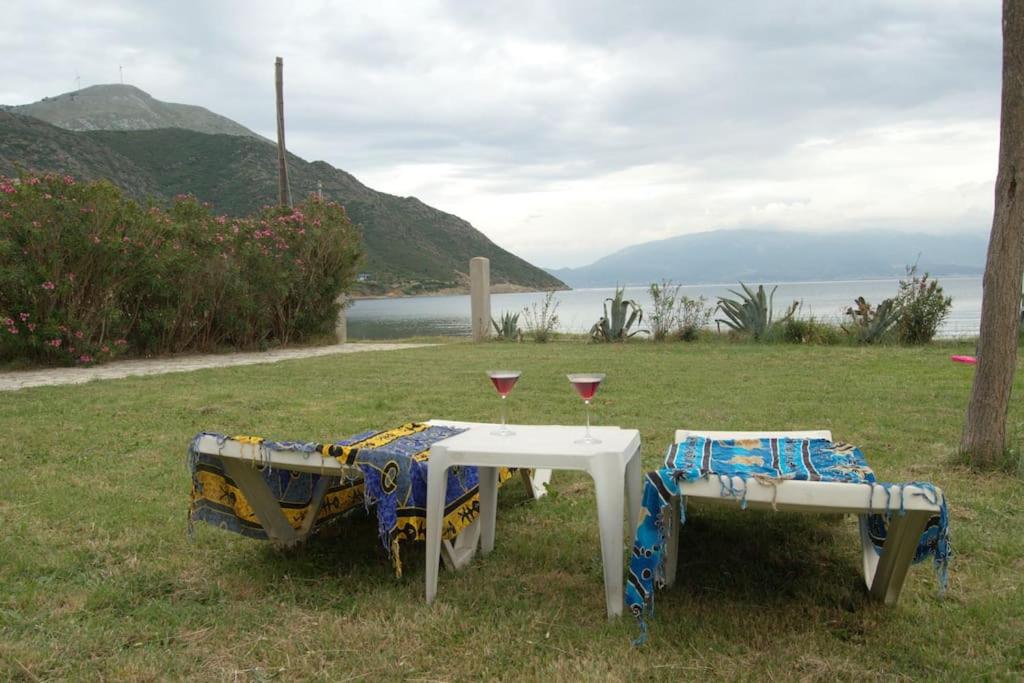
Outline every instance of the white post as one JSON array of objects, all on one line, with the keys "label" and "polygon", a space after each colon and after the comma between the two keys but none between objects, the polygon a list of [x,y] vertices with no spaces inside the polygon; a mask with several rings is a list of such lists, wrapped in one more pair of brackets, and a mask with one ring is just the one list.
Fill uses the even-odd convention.
[{"label": "white post", "polygon": [[476,343],[487,339],[491,324],[490,295],[489,260],[483,256],[470,259],[470,285],[472,329],[472,338]]},{"label": "white post", "polygon": [[336,301],[340,304],[338,311],[335,328],[335,334],[337,343],[347,343],[347,326],[346,307],[347,299],[345,294],[341,294]]}]

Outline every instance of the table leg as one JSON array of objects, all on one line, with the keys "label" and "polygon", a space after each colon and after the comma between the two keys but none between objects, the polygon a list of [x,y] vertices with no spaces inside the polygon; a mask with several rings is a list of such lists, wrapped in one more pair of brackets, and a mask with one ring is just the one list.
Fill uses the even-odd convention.
[{"label": "table leg", "polygon": [[635,534],[639,522],[642,499],[643,476],[640,449],[639,445],[626,465],[625,476],[625,484],[628,501],[629,523],[630,534]]},{"label": "table leg", "polygon": [[426,567],[425,566],[426,584],[425,591],[427,604],[431,603],[436,598],[440,556],[441,535],[444,513],[444,502],[446,493],[448,465],[445,450],[435,445],[432,451],[428,467],[427,500]]},{"label": "table leg", "polygon": [[603,562],[607,613],[609,618],[621,615],[623,608],[623,532],[624,494],[621,472],[614,462],[606,461],[592,462],[590,472],[594,480],[598,511],[601,547]]},{"label": "table leg", "polygon": [[486,555],[492,551],[495,543],[498,478],[499,471],[497,467],[478,467],[479,484],[481,533],[481,554]]}]

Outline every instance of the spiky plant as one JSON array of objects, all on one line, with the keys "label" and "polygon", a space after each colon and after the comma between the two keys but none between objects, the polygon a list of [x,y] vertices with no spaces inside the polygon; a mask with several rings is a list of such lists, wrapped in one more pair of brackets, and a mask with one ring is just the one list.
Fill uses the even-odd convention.
[{"label": "spiky plant", "polygon": [[590,331],[591,340],[602,342],[622,342],[639,333],[648,333],[645,329],[632,329],[641,324],[643,319],[643,311],[641,307],[636,301],[624,299],[624,288],[616,288],[615,298],[606,298],[604,306],[604,315],[593,326]]},{"label": "spiky plant", "polygon": [[718,308],[727,317],[723,319],[715,319],[736,331],[751,334],[754,340],[763,340],[769,336],[775,324],[784,322],[793,316],[800,302],[794,301],[779,319],[773,321],[773,299],[777,286],[773,287],[770,293],[766,295],[763,284],[755,291],[740,281],[742,292],[728,290],[740,298],[734,299],[719,297]]},{"label": "spiky plant", "polygon": [[882,340],[893,328],[900,318],[900,308],[896,300],[891,298],[883,300],[876,309],[862,296],[854,300],[854,305],[846,310],[846,315],[851,318],[851,324],[843,326],[844,331],[852,335],[859,343],[874,344]]},{"label": "spiky plant", "polygon": [[497,339],[504,341],[516,341],[520,340],[522,334],[518,326],[519,317],[519,313],[504,312],[497,321],[491,318],[491,322],[496,334]]}]

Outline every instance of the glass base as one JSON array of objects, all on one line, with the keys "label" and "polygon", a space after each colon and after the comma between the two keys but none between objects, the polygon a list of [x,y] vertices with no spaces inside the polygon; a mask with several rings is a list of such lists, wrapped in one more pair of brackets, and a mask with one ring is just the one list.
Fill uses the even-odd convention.
[{"label": "glass base", "polygon": [[581,438],[574,441],[575,444],[597,444],[602,443],[601,440],[591,436],[585,436]]},{"label": "glass base", "polygon": [[496,436],[500,436],[505,437],[514,436],[515,432],[507,427],[503,425],[496,430],[491,432],[491,435]]}]

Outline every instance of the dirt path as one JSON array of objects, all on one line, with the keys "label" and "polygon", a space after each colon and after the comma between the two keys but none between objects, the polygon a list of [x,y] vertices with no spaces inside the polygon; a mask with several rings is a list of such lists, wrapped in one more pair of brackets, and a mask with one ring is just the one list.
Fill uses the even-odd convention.
[{"label": "dirt path", "polygon": [[434,346],[432,344],[386,343],[340,344],[329,346],[256,352],[185,356],[180,357],[119,361],[100,366],[85,368],[51,368],[36,370],[9,372],[0,372],[0,391],[15,391],[24,388],[85,383],[90,381],[180,372],[188,372],[202,369],[268,363],[336,354],[397,350]]}]

